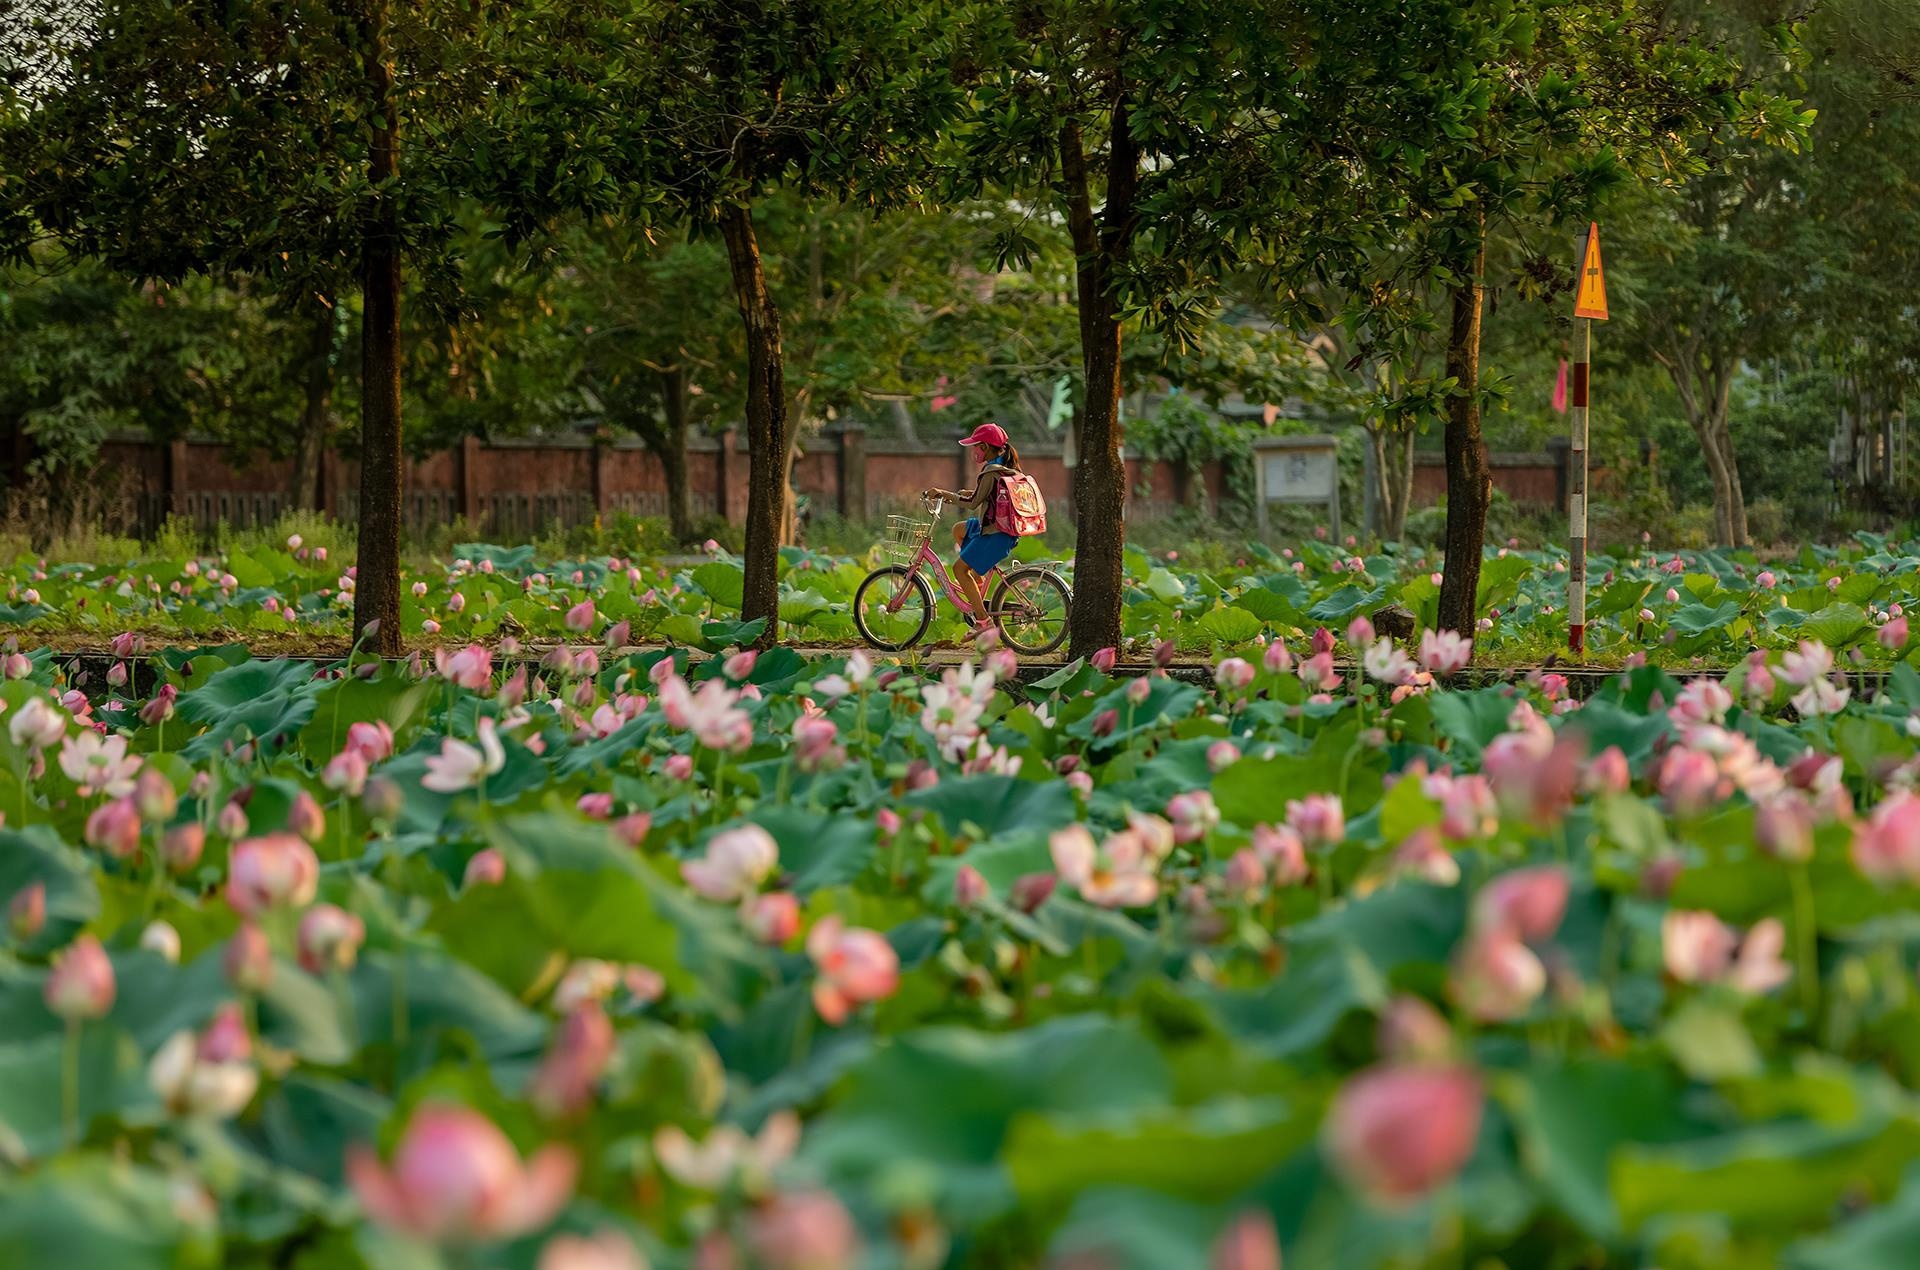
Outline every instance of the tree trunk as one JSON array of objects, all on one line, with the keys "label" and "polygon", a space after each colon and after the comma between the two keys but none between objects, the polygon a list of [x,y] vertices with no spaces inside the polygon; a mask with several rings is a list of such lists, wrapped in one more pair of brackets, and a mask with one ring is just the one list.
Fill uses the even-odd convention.
[{"label": "tree trunk", "polygon": [[397,217],[397,104],[388,46],[389,0],[373,0],[367,7],[363,33],[370,96],[367,105],[373,120],[368,177],[377,193],[363,238],[362,447],[354,631],[368,649],[388,658],[401,653],[399,560],[402,514],[401,373],[400,344],[401,261]]},{"label": "tree trunk", "polygon": [[767,284],[751,214],[747,207],[729,205],[721,210],[720,223],[746,337],[748,360],[745,409],[749,446],[748,502],[746,511],[742,619],[766,619],[756,647],[771,648],[777,637],[778,561],[788,438],[780,321],[777,306]]},{"label": "tree trunk", "polygon": [[1730,546],[1744,548],[1750,544],[1744,496],[1730,430],[1730,394],[1735,371],[1730,365],[1721,372],[1713,405],[1713,434],[1727,482],[1727,514]]},{"label": "tree trunk", "polygon": [[1731,488],[1723,457],[1716,438],[1712,434],[1710,421],[1703,421],[1694,424],[1694,429],[1708,467],[1712,489],[1715,541],[1718,546],[1733,546],[1733,531],[1731,513]]},{"label": "tree trunk", "polygon": [[305,403],[300,424],[296,432],[289,492],[289,505],[296,510],[311,511],[319,507],[319,488],[322,459],[329,442],[333,373],[332,358],[336,324],[330,296],[316,307],[309,333],[310,340],[304,368],[305,384]]},{"label": "tree trunk", "polygon": [[1073,482],[1076,523],[1074,595],[1069,624],[1070,656],[1083,657],[1120,643],[1124,576],[1126,474],[1121,452],[1120,402],[1122,397],[1120,316],[1111,290],[1113,265],[1128,249],[1138,177],[1138,160],[1128,128],[1124,97],[1113,105],[1105,208],[1097,221],[1091,208],[1091,184],[1079,125],[1069,121],[1060,134],[1061,172],[1068,203],[1068,221],[1077,259],[1076,284],[1085,388]]},{"label": "tree trunk", "polygon": [[672,538],[676,543],[685,544],[694,540],[694,533],[687,460],[688,408],[688,380],[684,370],[676,369],[659,373],[663,405],[664,428],[656,435],[651,429],[644,433],[655,456],[661,463],[666,487],[666,510]]},{"label": "tree trunk", "polygon": [[1411,428],[1403,428],[1389,435],[1385,450],[1391,461],[1383,466],[1389,469],[1382,506],[1384,536],[1392,542],[1404,538],[1406,517],[1410,508],[1414,472],[1415,434]]},{"label": "tree trunk", "polygon": [[1457,382],[1449,402],[1445,438],[1448,495],[1445,568],[1438,607],[1438,625],[1472,639],[1475,633],[1478,582],[1480,575],[1492,479],[1481,433],[1478,392],[1485,249],[1483,230],[1467,281],[1453,290],[1446,373]]}]

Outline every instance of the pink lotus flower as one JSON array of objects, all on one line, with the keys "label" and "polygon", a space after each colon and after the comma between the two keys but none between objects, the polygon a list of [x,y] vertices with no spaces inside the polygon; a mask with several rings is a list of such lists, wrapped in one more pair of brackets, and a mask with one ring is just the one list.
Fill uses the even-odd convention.
[{"label": "pink lotus flower", "polygon": [[1254,827],[1251,837],[1251,845],[1270,873],[1274,885],[1281,887],[1298,885],[1306,880],[1309,874],[1304,844],[1300,835],[1292,827],[1261,824]]},{"label": "pink lotus flower", "polygon": [[614,804],[613,794],[609,792],[590,792],[579,796],[576,805],[578,810],[590,819],[603,820],[610,818]]},{"label": "pink lotus flower", "polygon": [[1484,1023],[1510,1020],[1523,1015],[1546,988],[1546,972],[1540,960],[1510,928],[1494,925],[1468,938],[1456,960],[1451,981],[1455,997],[1471,1016]]},{"label": "pink lotus flower", "polygon": [[1719,680],[1705,677],[1692,680],[1682,689],[1674,706],[1668,710],[1668,718],[1677,725],[1683,727],[1694,724],[1722,722],[1733,703],[1731,695]]},{"label": "pink lotus flower", "polygon": [[828,1024],[840,1025],[859,1004],[883,1000],[897,989],[899,969],[897,954],[883,936],[871,930],[845,927],[840,917],[830,914],[820,919],[806,937],[806,950],[819,972],[813,990],[814,1007]]},{"label": "pink lotus flower", "polygon": [[1094,715],[1090,723],[1090,735],[1096,738],[1110,737],[1119,725],[1119,711],[1114,708],[1109,708]]},{"label": "pink lotus flower", "polygon": [[507,876],[505,861],[498,848],[488,847],[476,852],[468,861],[463,872],[463,887],[468,888],[483,885],[501,885]]},{"label": "pink lotus flower", "polygon": [[1711,912],[1671,910],[1663,916],[1662,927],[1663,962],[1668,973],[1677,981],[1690,984],[1710,982],[1719,979],[1730,968],[1738,940],[1735,932]]},{"label": "pink lotus flower", "polygon": [[483,718],[477,722],[478,748],[454,737],[443,737],[441,753],[425,758],[426,772],[419,780],[422,787],[440,793],[454,793],[477,787],[505,766],[505,753],[492,718]]},{"label": "pink lotus flower", "polygon": [[778,865],[778,847],[771,835],[759,825],[745,824],[715,834],[707,843],[704,857],[681,861],[682,877],[695,892],[705,898],[719,902],[736,902],[755,892]]},{"label": "pink lotus flower", "polygon": [[174,716],[178,690],[174,684],[162,684],[157,688],[154,696],[141,706],[138,716],[142,722],[150,726],[155,726],[163,723]]},{"label": "pink lotus flower", "polygon": [[845,759],[845,752],[837,744],[837,728],[833,721],[823,716],[803,715],[795,720],[793,727],[795,765],[801,772],[815,772],[839,766]]},{"label": "pink lotus flower", "polygon": [[288,811],[286,828],[309,842],[318,842],[325,834],[325,819],[323,811],[308,791],[302,789],[295,794]]},{"label": "pink lotus flower", "polygon": [[385,721],[360,721],[349,725],[345,746],[363,757],[368,764],[379,762],[392,756],[396,742],[391,728]]},{"label": "pink lotus flower", "polygon": [[543,1246],[536,1270],[650,1270],[646,1258],[638,1252],[628,1238],[616,1231],[607,1230],[590,1237],[571,1235],[556,1235]]},{"label": "pink lotus flower", "polygon": [[228,942],[222,954],[222,968],[229,982],[244,992],[257,993],[264,991],[272,981],[274,964],[271,946],[266,935],[257,923],[245,919]]},{"label": "pink lotus flower", "polygon": [[[122,798],[133,792],[135,779],[142,762],[141,757],[127,753],[127,738],[117,735],[104,736],[91,731],[84,731],[66,739],[59,754],[59,764],[64,774],[74,783],[83,798],[97,791],[111,798]],[[23,716],[31,707],[31,703],[22,709]]]},{"label": "pink lotus flower", "polygon": [[277,907],[301,907],[311,902],[317,890],[319,866],[311,846],[290,833],[277,833],[238,842],[232,852],[225,895],[229,906],[243,917],[254,918]]},{"label": "pink lotus flower", "polygon": [[1221,817],[1210,792],[1202,789],[1175,794],[1167,805],[1166,816],[1173,826],[1175,842],[1190,843],[1202,840],[1220,821]]},{"label": "pink lotus flower", "polygon": [[957,870],[954,882],[954,903],[958,908],[971,908],[992,895],[991,887],[984,875],[971,865],[962,863]]},{"label": "pink lotus flower", "polygon": [[757,650],[746,650],[731,655],[725,659],[722,668],[726,677],[736,682],[743,681],[750,677],[757,662]]},{"label": "pink lotus flower", "polygon": [[1216,1240],[1211,1251],[1209,1270],[1282,1270],[1282,1254],[1278,1236],[1272,1217],[1264,1208],[1245,1209],[1234,1218]]},{"label": "pink lotus flower", "polygon": [[129,860],[138,854],[142,829],[140,816],[131,799],[123,797],[104,803],[90,814],[85,825],[84,836],[87,844],[103,851],[114,859]]},{"label": "pink lotus flower", "polygon": [[1427,630],[1422,637],[1419,653],[1420,663],[1435,676],[1450,677],[1470,664],[1472,656],[1472,641],[1450,630]]},{"label": "pink lotus flower", "polygon": [[204,1033],[197,1037],[190,1031],[177,1031],[156,1053],[149,1067],[149,1084],[173,1113],[226,1119],[238,1114],[251,1100],[258,1086],[259,1071],[251,1060],[252,1044],[239,1008],[230,1003],[222,1007]]},{"label": "pink lotus flower", "polygon": [[1172,640],[1161,640],[1156,643],[1153,652],[1153,658],[1156,668],[1163,670],[1171,666],[1177,655],[1177,647]]},{"label": "pink lotus flower", "polygon": [[1057,887],[1059,878],[1053,873],[1030,873],[1018,877],[1009,889],[1008,900],[1013,907],[1028,914],[1034,913],[1051,897]]},{"label": "pink lotus flower", "polygon": [[1109,673],[1113,670],[1117,660],[1117,650],[1111,646],[1100,648],[1088,659],[1092,667],[1104,673]]},{"label": "pink lotus flower", "polygon": [[857,1229],[842,1203],[829,1191],[815,1190],[779,1193],[753,1213],[748,1236],[759,1265],[769,1270],[849,1270],[857,1264],[859,1245]]},{"label": "pink lotus flower", "polygon": [[84,933],[53,958],[53,964],[43,988],[44,1001],[54,1014],[70,1022],[103,1017],[113,1006],[116,994],[116,982],[113,966],[96,937]]},{"label": "pink lotus flower", "polygon": [[1668,751],[1660,764],[1657,781],[1660,792],[1673,815],[1683,818],[1694,818],[1732,793],[1732,782],[1725,779],[1713,756],[1694,749],[1680,747]]},{"label": "pink lotus flower", "polygon": [[1920,883],[1920,798],[1905,790],[1896,790],[1878,805],[1867,820],[1855,826],[1852,844],[1852,859],[1862,874],[1875,881]]},{"label": "pink lotus flower", "polygon": [[1573,737],[1555,735],[1544,721],[1535,716],[1529,724],[1495,738],[1485,749],[1481,766],[1503,809],[1537,827],[1548,828],[1559,823],[1571,805],[1583,759],[1581,744]]},{"label": "pink lotus flower", "polygon": [[1130,829],[1112,835],[1102,844],[1096,845],[1086,825],[1075,823],[1053,833],[1048,842],[1058,878],[1079,892],[1082,898],[1100,907],[1127,908],[1148,906],[1158,898],[1160,889],[1157,867],[1165,852],[1156,852],[1156,841]]},{"label": "pink lotus flower", "polygon": [[1209,746],[1206,754],[1209,770],[1218,773],[1239,760],[1241,753],[1237,746],[1230,740],[1222,739],[1214,742]]},{"label": "pink lotus flower", "polygon": [[1339,1091],[1327,1115],[1322,1147],[1343,1177],[1375,1204],[1395,1208],[1410,1203],[1454,1178],[1474,1152],[1482,1114],[1482,1089],[1477,1075],[1463,1067],[1440,1065],[1382,1065],[1352,1078]]},{"label": "pink lotus flower", "polygon": [[1776,574],[1769,570],[1764,570],[1758,574],[1755,580],[1758,586],[1764,589],[1773,589],[1777,584]]},{"label": "pink lotus flower", "polygon": [[364,791],[368,774],[368,760],[360,751],[346,747],[329,760],[322,772],[322,783],[325,788],[343,793],[350,797],[357,797]]},{"label": "pink lotus flower", "polygon": [[45,884],[40,881],[35,881],[13,895],[8,905],[9,926],[13,937],[17,942],[24,943],[37,937],[44,927],[46,917]]},{"label": "pink lotus flower", "polygon": [[1331,692],[1340,686],[1342,678],[1334,669],[1332,653],[1322,652],[1300,661],[1296,669],[1297,678],[1312,692]]},{"label": "pink lotus flower", "polygon": [[1443,1017],[1421,997],[1403,994],[1392,998],[1380,1015],[1376,1035],[1376,1048],[1384,1060],[1394,1063],[1419,1063],[1442,1062],[1454,1055],[1455,1038],[1451,1027]]},{"label": "pink lotus flower", "polygon": [[1802,640],[1796,650],[1790,650],[1782,655],[1779,677],[1790,685],[1804,687],[1831,674],[1833,667],[1832,653],[1824,644],[1816,640]]},{"label": "pink lotus flower", "polygon": [[562,1023],[529,1084],[529,1098],[547,1117],[560,1118],[576,1115],[592,1101],[594,1090],[614,1054],[616,1039],[613,1027],[599,1003],[589,1002],[574,1008]]},{"label": "pink lotus flower", "polygon": [[202,825],[196,822],[188,822],[168,829],[161,840],[160,856],[167,869],[176,875],[183,875],[189,872],[198,864],[204,847],[205,831]]},{"label": "pink lotus flower", "polygon": [[1610,746],[1589,761],[1581,780],[1582,788],[1591,795],[1618,795],[1626,792],[1631,787],[1631,773],[1626,757],[1618,746]]},{"label": "pink lotus flower", "polygon": [[365,937],[365,925],[359,917],[331,904],[315,904],[302,916],[297,929],[298,962],[310,973],[318,975],[331,971],[344,971],[352,968]]},{"label": "pink lotus flower", "polygon": [[1245,847],[1235,852],[1229,859],[1223,873],[1223,882],[1228,891],[1236,894],[1249,896],[1256,895],[1266,886],[1266,868],[1260,853],[1252,847]]},{"label": "pink lotus flower", "polygon": [[1144,705],[1151,694],[1153,685],[1150,679],[1144,678],[1136,678],[1129,681],[1123,691],[1123,695],[1130,704],[1136,707]]},{"label": "pink lotus flower", "polygon": [[798,898],[790,892],[776,891],[764,894],[750,895],[741,903],[741,921],[748,933],[760,943],[775,947],[785,944],[799,932],[801,920]]},{"label": "pink lotus flower", "polygon": [[1294,659],[1284,643],[1280,639],[1276,639],[1266,647],[1262,657],[1262,666],[1268,673],[1283,674],[1293,669]]},{"label": "pink lotus flower", "polygon": [[636,849],[643,844],[651,829],[651,815],[646,812],[634,812],[615,820],[613,827],[616,836],[628,847]]},{"label": "pink lotus flower", "polygon": [[612,650],[616,650],[626,647],[631,637],[631,621],[623,620],[609,627],[603,638],[606,647]]},{"label": "pink lotus flower", "polygon": [[751,1137],[734,1124],[716,1125],[702,1141],[696,1143],[676,1124],[657,1129],[653,1141],[653,1152],[663,1171],[681,1185],[700,1191],[719,1191],[738,1180],[741,1189],[750,1193],[764,1190],[771,1172],[795,1153],[802,1132],[798,1116],[788,1109],[770,1115],[757,1135]]},{"label": "pink lotus flower", "polygon": [[1290,800],[1286,806],[1286,823],[1308,847],[1336,845],[1345,839],[1344,809],[1338,794],[1312,794],[1298,800]]},{"label": "pink lotus flower", "polygon": [[1758,804],[1755,815],[1755,840],[1763,849],[1776,858],[1791,862],[1805,861],[1811,857],[1813,846],[1813,831],[1816,817],[1812,803],[1798,790],[1788,789]]},{"label": "pink lotus flower", "polygon": [[691,756],[686,754],[675,754],[668,757],[663,766],[663,773],[668,779],[678,782],[686,782],[693,776],[694,766]]},{"label": "pink lotus flower", "polygon": [[570,631],[583,634],[591,631],[595,621],[596,613],[594,603],[590,599],[579,602],[567,610],[564,619],[565,628]]},{"label": "pink lotus flower", "polygon": [[447,1243],[486,1242],[517,1237],[547,1225],[570,1197],[578,1163],[570,1150],[557,1144],[543,1147],[523,1164],[509,1139],[486,1118],[468,1108],[430,1103],[416,1110],[401,1140],[391,1167],[384,1166],[370,1146],[351,1146],[346,1157],[346,1177],[366,1214],[380,1226],[417,1238]]},{"label": "pink lotus flower", "polygon": [[1256,673],[1251,664],[1238,657],[1231,657],[1223,660],[1215,669],[1214,676],[1216,685],[1224,692],[1236,692],[1244,690],[1253,680]]},{"label": "pink lotus flower", "polygon": [[1373,625],[1365,616],[1357,616],[1350,622],[1347,632],[1348,643],[1355,649],[1363,649],[1374,643],[1377,634]]},{"label": "pink lotus flower", "polygon": [[470,691],[483,692],[490,683],[492,672],[491,654],[483,645],[473,644],[462,650],[449,654],[445,648],[436,648],[434,653],[436,669],[440,676],[456,686]]},{"label": "pink lotus flower", "polygon": [[1551,938],[1562,921],[1569,893],[1569,882],[1566,872],[1557,866],[1538,866],[1509,871],[1496,878],[1483,889],[1477,898],[1474,914],[1476,926],[1483,931],[1504,931],[1525,942],[1538,943]]}]

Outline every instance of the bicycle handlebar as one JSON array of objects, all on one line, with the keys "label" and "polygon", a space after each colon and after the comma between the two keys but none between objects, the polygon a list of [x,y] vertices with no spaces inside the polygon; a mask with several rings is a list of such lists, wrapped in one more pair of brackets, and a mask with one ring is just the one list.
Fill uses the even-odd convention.
[{"label": "bicycle handlebar", "polygon": [[942,498],[929,498],[923,497],[922,502],[928,513],[936,520],[940,517],[946,500]]}]

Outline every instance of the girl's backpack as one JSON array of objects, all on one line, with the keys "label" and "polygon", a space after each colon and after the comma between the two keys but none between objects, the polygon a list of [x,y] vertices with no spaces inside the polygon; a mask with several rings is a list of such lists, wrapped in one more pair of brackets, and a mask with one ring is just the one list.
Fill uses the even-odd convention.
[{"label": "girl's backpack", "polygon": [[1008,472],[998,477],[999,484],[994,497],[992,519],[994,527],[1000,531],[1022,537],[1043,534],[1047,528],[1045,502],[1033,478],[1025,473]]}]

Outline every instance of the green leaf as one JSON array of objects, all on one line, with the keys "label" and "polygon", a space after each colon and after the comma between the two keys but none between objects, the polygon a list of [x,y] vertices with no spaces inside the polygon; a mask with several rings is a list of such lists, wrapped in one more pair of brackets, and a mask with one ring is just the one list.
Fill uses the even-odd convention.
[{"label": "green leaf", "polygon": [[990,774],[949,778],[928,789],[914,791],[902,800],[905,805],[925,810],[937,818],[950,837],[962,834],[970,823],[988,839],[1015,832],[1046,834],[1073,822],[1079,813],[1072,790],[1058,780],[1042,782],[1023,781],[1015,777]]},{"label": "green leaf", "polygon": [[764,806],[754,811],[751,819],[769,831],[779,845],[781,872],[791,875],[791,889],[804,896],[818,889],[849,882],[860,875],[877,852],[877,836],[871,820],[849,816],[828,817],[793,806]]},{"label": "green leaf", "polygon": [[693,570],[691,577],[694,583],[721,608],[736,610],[742,606],[744,589],[744,572],[740,566],[722,561],[710,561]]},{"label": "green leaf", "polygon": [[1193,1107],[1069,1115],[1025,1115],[1014,1120],[1003,1155],[1015,1187],[1024,1202],[1047,1205],[1090,1187],[1112,1185],[1135,1186],[1195,1200],[1224,1201],[1258,1180],[1314,1137],[1318,1114],[1304,1114],[1282,1099],[1227,1096]]},{"label": "green leaf", "polygon": [[1231,607],[1212,610],[1201,617],[1196,624],[1212,638],[1231,644],[1243,643],[1257,636],[1262,628],[1261,620],[1243,608]]},{"label": "green leaf", "polygon": [[1660,1037],[1680,1068],[1694,1079],[1709,1082],[1752,1075],[1761,1069],[1761,1056],[1737,1011],[1726,1005],[1697,995],[1685,1003],[1663,1026]]}]

